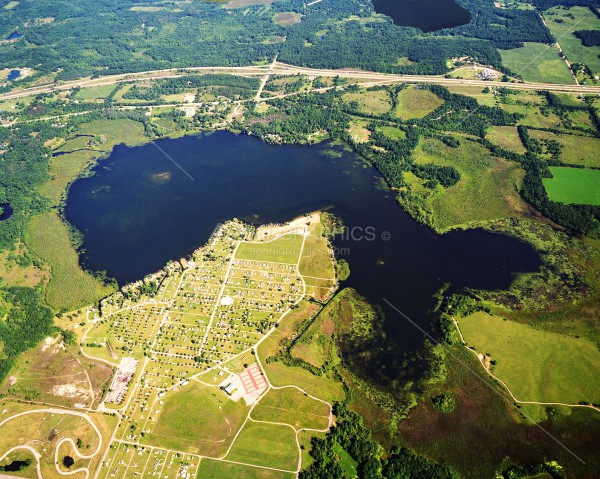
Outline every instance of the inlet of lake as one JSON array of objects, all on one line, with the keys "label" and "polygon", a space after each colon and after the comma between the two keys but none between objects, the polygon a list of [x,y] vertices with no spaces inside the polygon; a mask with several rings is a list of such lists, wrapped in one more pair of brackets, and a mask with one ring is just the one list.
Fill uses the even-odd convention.
[{"label": "inlet of lake", "polygon": [[425,32],[430,32],[442,29],[455,27],[467,24],[471,20],[471,16],[470,12],[455,2],[455,0],[372,0],[376,12],[391,17],[396,25],[405,26],[410,26],[418,28]]},{"label": "inlet of lake", "polygon": [[205,243],[217,224],[232,218],[238,218],[256,225],[287,221],[304,213],[327,208],[342,218],[347,228],[346,234],[336,238],[334,245],[349,262],[351,275],[343,285],[353,287],[375,304],[381,305],[386,315],[385,327],[387,335],[401,349],[413,349],[423,343],[423,333],[386,304],[384,297],[426,331],[431,331],[431,319],[427,314],[433,305],[432,295],[447,282],[457,289],[465,287],[484,289],[508,288],[516,272],[538,271],[541,263],[539,256],[530,246],[513,238],[476,229],[437,235],[417,223],[402,210],[376,170],[367,165],[346,147],[329,143],[312,146],[267,144],[254,137],[220,131],[212,133],[165,140],[136,147],[118,146],[93,169],[93,176],[77,179],[70,188],[64,212],[66,219],[84,234],[82,261],[87,268],[105,271],[121,284],[138,279],[163,267],[168,261],[186,256]]}]

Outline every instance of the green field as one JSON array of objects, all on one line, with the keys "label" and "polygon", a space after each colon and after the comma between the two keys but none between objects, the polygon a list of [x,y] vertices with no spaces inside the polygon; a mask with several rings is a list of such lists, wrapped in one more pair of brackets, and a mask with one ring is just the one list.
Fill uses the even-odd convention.
[{"label": "green field", "polygon": [[563,146],[559,156],[559,160],[566,164],[588,167],[600,167],[600,140],[593,137],[588,137],[565,134],[557,134],[550,132],[538,130],[529,130],[529,136],[536,140],[554,140],[558,142]]},{"label": "green field", "polygon": [[226,459],[233,461],[291,471],[297,470],[299,450],[296,443],[294,431],[290,427],[279,425],[248,422],[235,441]]},{"label": "green field", "polygon": [[[574,32],[580,30],[600,30],[600,19],[587,8],[583,7],[574,7],[567,9],[560,7],[555,7],[544,12],[544,16],[549,29],[557,39],[568,59],[572,63],[582,63],[588,66],[591,70],[593,75],[600,75],[600,47],[587,47],[583,45],[580,39],[575,36]],[[571,14],[574,18],[570,18]]]},{"label": "green field", "polygon": [[296,234],[287,234],[272,241],[264,242],[245,242],[240,244],[236,252],[236,259],[259,261],[265,261],[292,264],[296,264],[298,262],[302,246],[303,236]]},{"label": "green field", "polygon": [[522,143],[517,131],[517,127],[507,126],[493,126],[488,129],[486,136],[486,139],[495,144],[515,153],[524,154],[526,150]]},{"label": "green field", "polygon": [[499,106],[504,110],[510,113],[518,113],[524,115],[524,117],[518,120],[517,124],[537,128],[545,128],[562,129],[563,127],[560,117],[551,111],[542,110],[541,108],[535,105],[507,104],[500,104]]},{"label": "green field", "polygon": [[528,82],[538,82],[568,84],[573,84],[574,80],[568,68],[565,63],[560,57],[557,49],[540,43],[525,43],[523,47],[509,50],[500,50],[503,64]]},{"label": "green field", "polygon": [[289,424],[296,429],[306,428],[307,429],[325,429],[328,427],[330,410],[329,406],[306,395],[298,389],[290,387],[282,389],[271,389],[255,408],[252,412],[252,418],[256,420],[271,422],[280,422]]},{"label": "green field", "polygon": [[555,402],[574,404],[583,401],[594,403],[600,403],[600,377],[597,373],[600,362],[600,354],[596,345],[586,339],[566,336],[540,330],[482,312],[478,312],[459,320],[460,327],[467,345],[474,347],[477,352],[491,357],[496,363],[493,367],[493,373],[507,384],[517,399],[524,401]]},{"label": "green field", "polygon": [[376,129],[384,134],[388,138],[395,141],[406,139],[406,133],[402,130],[396,127],[388,126],[381,126]]},{"label": "green field", "polygon": [[345,102],[350,103],[356,102],[358,109],[361,113],[380,115],[387,113],[392,107],[391,100],[387,91],[383,90],[376,91],[364,91],[349,93],[345,93],[342,98]]},{"label": "green field", "polygon": [[432,225],[437,231],[445,231],[454,227],[471,223],[521,215],[527,207],[519,196],[517,186],[524,174],[517,164],[494,157],[483,146],[460,137],[461,146],[457,148],[449,147],[438,140],[427,139],[421,140],[415,151],[416,164],[434,164],[455,167],[462,177],[457,184],[449,188],[432,190],[425,188],[422,180],[411,174],[406,175],[407,181],[411,182],[411,190],[413,194],[420,196],[428,207]]},{"label": "green field", "polygon": [[398,104],[394,113],[396,117],[405,120],[420,118],[424,117],[435,110],[445,102],[429,90],[414,87],[416,86],[410,86],[398,92]]},{"label": "green field", "polygon": [[205,479],[293,479],[297,476],[293,473],[277,471],[215,460],[207,459],[203,459],[200,465],[199,470],[198,478]]},{"label": "green field", "polygon": [[600,170],[585,169],[564,167],[550,167],[553,177],[552,179],[544,178],[543,182],[549,197],[553,201],[568,204],[577,204],[600,205]]},{"label": "green field", "polygon": [[46,289],[46,299],[51,306],[57,309],[71,310],[81,306],[90,304],[108,295],[114,290],[110,287],[104,286],[102,282],[80,268],[78,253],[71,244],[69,233],[66,225],[58,216],[55,211],[34,216],[27,227],[26,242],[32,251],[46,263],[50,265],[51,271],[51,277]]},{"label": "green field", "polygon": [[341,383],[325,376],[315,376],[307,370],[300,367],[289,367],[277,362],[274,362],[265,364],[265,370],[271,382],[275,386],[280,386],[295,385],[301,388],[310,394],[330,402],[343,400],[345,396]]},{"label": "green field", "polygon": [[164,400],[164,406],[157,423],[151,434],[146,435],[144,442],[154,445],[211,456],[218,456],[224,454],[242,423],[247,413],[247,408],[243,401],[234,402],[228,399],[222,392],[217,389],[192,381],[190,385],[182,388],[176,393],[171,392]]},{"label": "green field", "polygon": [[117,85],[100,85],[102,86],[89,87],[83,88],[78,91],[74,97],[79,100],[92,100],[105,99],[111,92],[117,88]]}]

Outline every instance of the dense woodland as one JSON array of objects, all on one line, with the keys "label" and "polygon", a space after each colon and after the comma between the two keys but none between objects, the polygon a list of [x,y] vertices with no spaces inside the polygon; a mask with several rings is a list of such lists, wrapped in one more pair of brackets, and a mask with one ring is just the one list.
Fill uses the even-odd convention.
[{"label": "dense woodland", "polygon": [[[110,0],[83,0],[75,4],[61,0],[25,0],[11,10],[0,9],[0,35],[6,38],[15,31],[22,33],[23,37],[0,44],[0,68],[35,68],[34,75],[23,81],[30,82],[46,74],[56,72],[58,81],[79,78],[87,75],[130,72],[182,66],[237,66],[269,61],[279,52],[281,61],[298,65],[327,68],[354,67],[383,71],[422,74],[447,72],[447,59],[469,57],[502,69],[498,48],[516,48],[526,41],[547,43],[554,40],[535,12],[521,9],[497,9],[491,0],[459,0],[471,13],[472,21],[464,26],[425,34],[416,28],[395,26],[391,19],[373,18],[374,8],[369,0],[331,0],[312,5],[308,10],[300,0],[281,0],[270,5],[268,14],[258,14],[264,6],[258,5],[244,9],[229,9],[221,3],[198,1],[174,5],[165,2],[158,11],[141,11],[134,8],[156,4],[151,0],[126,1],[116,4]],[[302,21],[296,25],[280,26],[271,19],[276,12],[291,12],[303,13]],[[590,0],[575,0],[579,5]],[[27,29],[21,24],[28,20]],[[405,57],[409,62],[398,62]]]},{"label": "dense woodland", "polygon": [[351,473],[362,479],[457,479],[461,477],[450,467],[432,462],[408,449],[402,448],[394,448],[386,453],[380,445],[372,438],[369,430],[363,425],[361,417],[348,409],[344,404],[336,403],[334,407],[337,423],[331,430],[324,439],[315,438],[311,439],[311,449],[310,454],[314,461],[310,467],[299,474],[300,479],[342,479],[351,477]]}]

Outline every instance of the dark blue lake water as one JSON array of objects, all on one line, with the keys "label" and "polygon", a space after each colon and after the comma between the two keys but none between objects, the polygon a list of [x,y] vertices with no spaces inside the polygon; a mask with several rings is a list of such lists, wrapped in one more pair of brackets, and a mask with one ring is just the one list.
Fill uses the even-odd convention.
[{"label": "dark blue lake water", "polygon": [[[420,324],[427,324],[426,314],[432,303],[432,294],[448,281],[456,288],[467,287],[488,289],[507,288],[516,272],[537,270],[541,264],[538,256],[531,247],[512,238],[479,230],[455,232],[439,236],[414,221],[400,208],[376,171],[339,146],[268,145],[253,137],[224,132],[158,141],[159,147],[193,177],[193,181],[153,144],[130,148],[120,144],[94,170],[94,176],[77,180],[70,189],[65,209],[65,217],[84,234],[83,261],[88,268],[105,271],[121,283],[136,280],[162,267],[168,260],[181,258],[204,244],[217,223],[236,217],[255,224],[286,221],[306,212],[329,207],[342,218],[353,235],[336,240],[336,247],[343,249],[352,269],[347,283],[375,303],[385,306],[381,298],[386,298]],[[400,343],[413,343],[420,333],[387,307],[388,327]],[[370,240],[360,236],[374,230],[375,238]]]},{"label": "dark blue lake water", "polygon": [[13,213],[13,209],[11,208],[10,204],[6,203],[2,204],[0,204],[0,221],[2,221],[6,220],[11,217]]},{"label": "dark blue lake water", "polygon": [[12,40],[17,39],[23,37],[23,35],[15,31],[16,32],[12,32],[7,38],[7,40]]},{"label": "dark blue lake water", "polygon": [[20,70],[11,70],[8,75],[7,78],[8,81],[12,81],[15,80],[20,77]]},{"label": "dark blue lake water", "polygon": [[469,23],[471,16],[470,12],[458,4],[453,0],[372,0],[377,13],[384,14],[392,18],[396,25],[405,26],[410,26],[418,28],[425,32],[429,32],[447,28],[451,28]]}]

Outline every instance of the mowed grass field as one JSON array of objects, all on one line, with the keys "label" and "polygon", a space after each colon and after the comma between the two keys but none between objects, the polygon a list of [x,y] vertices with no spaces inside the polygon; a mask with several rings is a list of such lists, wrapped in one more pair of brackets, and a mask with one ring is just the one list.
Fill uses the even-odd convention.
[{"label": "mowed grass field", "polygon": [[480,221],[484,221],[520,215],[527,210],[527,206],[519,196],[517,187],[525,174],[517,164],[492,156],[490,152],[479,144],[460,137],[461,145],[457,148],[451,148],[439,141],[430,139],[421,140],[414,154],[417,164],[433,163],[438,165],[455,167],[462,177],[457,184],[438,193],[431,200],[433,220],[436,230],[445,231],[454,227]]},{"label": "mowed grass field", "polygon": [[491,356],[496,362],[492,373],[505,382],[519,401],[559,402],[569,404],[576,404],[581,401],[592,403],[600,403],[600,377],[597,372],[600,367],[600,353],[597,346],[587,339],[572,337],[535,329],[527,325],[508,320],[482,312],[477,312],[458,321],[468,347],[473,346],[477,352]]},{"label": "mowed grass field", "polygon": [[90,304],[113,292],[113,287],[104,286],[103,282],[86,272],[80,267],[78,254],[72,244],[66,224],[60,219],[55,210],[32,217],[27,227],[26,234],[26,242],[29,248],[46,263],[50,265],[51,271],[51,276],[46,289],[46,299],[51,306],[57,309],[70,310]]},{"label": "mowed grass field", "polygon": [[[592,75],[600,75],[600,47],[587,47],[583,45],[580,39],[575,36],[574,32],[580,30],[600,30],[600,19],[587,8],[583,7],[574,7],[567,9],[560,7],[555,7],[548,10],[543,14],[549,29],[558,40],[558,41],[570,62],[582,63],[588,66],[592,71]],[[574,18],[567,16],[571,14]]]},{"label": "mowed grass field", "polygon": [[79,100],[94,100],[103,99],[107,98],[110,93],[119,85],[100,85],[100,86],[84,88],[81,89],[76,93],[75,98]]},{"label": "mowed grass field", "polygon": [[564,167],[549,167],[554,178],[544,178],[543,182],[549,197],[553,201],[568,204],[577,204],[600,205],[600,170],[585,169]]},{"label": "mowed grass field", "polygon": [[443,105],[444,101],[428,90],[418,88],[414,86],[410,86],[398,92],[398,104],[394,113],[396,117],[405,120],[420,118],[424,117],[438,108]]},{"label": "mowed grass field", "polygon": [[390,111],[392,107],[392,103],[387,91],[381,90],[376,91],[362,91],[345,93],[342,98],[345,102],[349,103],[356,102],[358,105],[358,110],[362,113],[380,115],[384,114]]},{"label": "mowed grass field", "polygon": [[528,82],[539,82],[565,84],[573,84],[574,80],[568,68],[565,63],[560,57],[557,49],[541,43],[528,43],[526,42],[523,47],[509,50],[500,50],[503,64]]},{"label": "mowed grass field", "polygon": [[302,248],[303,236],[298,234],[287,234],[272,241],[264,242],[244,242],[239,245],[235,255],[236,259],[244,260],[263,261],[293,264],[298,262]]},{"label": "mowed grass field", "polygon": [[238,464],[215,460],[207,459],[202,459],[199,469],[198,478],[208,479],[293,479],[296,477],[295,473],[291,473],[266,469]]},{"label": "mowed grass field", "polygon": [[248,422],[236,439],[226,459],[232,461],[290,471],[296,471],[298,464],[299,449],[297,446],[294,431],[289,427],[280,425]]},{"label": "mowed grass field", "polygon": [[486,137],[489,141],[510,151],[520,154],[524,154],[526,150],[522,143],[517,131],[517,127],[507,126],[492,126],[487,130]]},{"label": "mowed grass field", "polygon": [[264,364],[265,371],[273,386],[281,386],[294,385],[299,387],[314,396],[329,402],[338,401],[342,401],[345,397],[345,393],[341,383],[331,377],[325,376],[315,376],[307,370],[300,367],[289,367],[277,362],[273,362]]},{"label": "mowed grass field", "polygon": [[175,393],[171,392],[163,399],[164,405],[156,425],[150,434],[146,434],[144,442],[153,445],[210,456],[219,456],[225,453],[245,419],[248,409],[243,401],[233,402],[215,387],[211,387],[201,384],[196,381],[192,382]]},{"label": "mowed grass field", "polygon": [[592,137],[587,137],[565,134],[556,134],[552,132],[537,130],[529,130],[529,136],[536,140],[554,140],[560,143],[563,147],[559,156],[560,161],[564,163],[569,164],[587,167],[600,167],[600,140]]},{"label": "mowed grass field", "polygon": [[252,419],[261,421],[286,423],[297,429],[305,428],[310,429],[328,429],[330,409],[328,405],[323,402],[315,400],[296,388],[290,387],[281,389],[271,389],[255,408],[252,412]]}]

